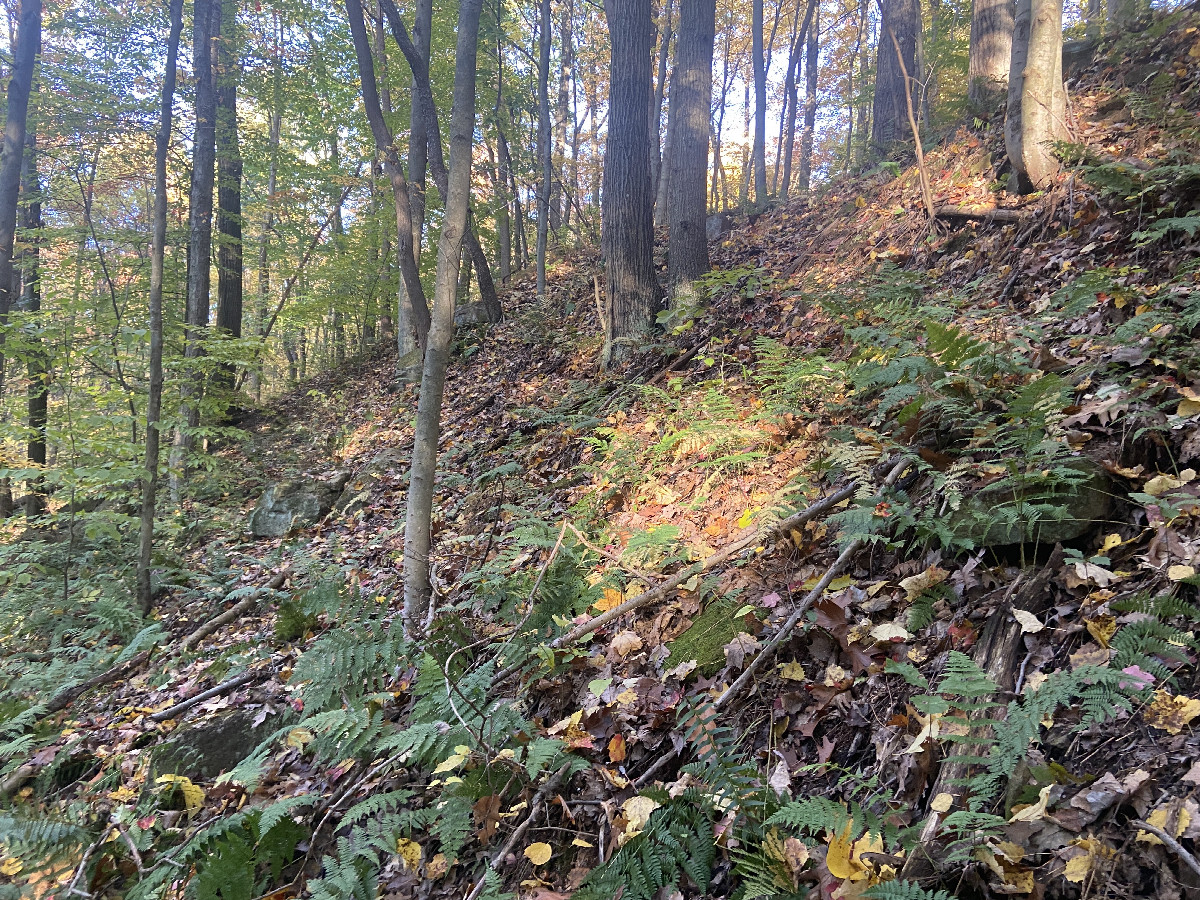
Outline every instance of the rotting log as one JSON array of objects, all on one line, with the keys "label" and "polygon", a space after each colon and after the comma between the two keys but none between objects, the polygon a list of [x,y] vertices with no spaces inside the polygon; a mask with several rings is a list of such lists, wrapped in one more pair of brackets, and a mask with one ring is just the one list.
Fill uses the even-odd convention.
[{"label": "rotting log", "polygon": [[[1000,608],[990,616],[972,656],[977,665],[992,679],[1002,692],[1011,693],[1015,690],[1022,645],[1022,627],[1012,614],[1015,609],[1038,614],[1047,607],[1051,580],[1063,561],[1062,547],[1058,544],[1042,568],[1001,603]],[[947,793],[955,800],[950,809],[960,808],[966,789],[965,782],[970,764],[962,759],[974,755],[975,745],[968,743],[954,743],[941,763],[936,780],[927,795],[931,799]],[[930,810],[921,830],[919,843],[913,850],[903,868],[901,877],[908,880],[919,880],[936,874],[938,867],[935,845],[941,824],[947,814]],[[973,713],[972,718],[983,718],[993,713],[1003,715],[1003,706]],[[991,719],[988,724],[979,726],[981,731],[991,730]]]},{"label": "rotting log", "polygon": [[1017,223],[1025,221],[1030,218],[1030,212],[1020,209],[1013,209],[990,206],[974,207],[954,205],[943,205],[935,209],[935,216],[940,219],[960,219],[974,221],[993,221],[1003,223]]}]

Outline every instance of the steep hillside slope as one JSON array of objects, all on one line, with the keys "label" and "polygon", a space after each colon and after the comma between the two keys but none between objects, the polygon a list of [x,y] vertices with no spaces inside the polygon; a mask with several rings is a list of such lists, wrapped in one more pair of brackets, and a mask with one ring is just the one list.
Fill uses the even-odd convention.
[{"label": "steep hillside slope", "polygon": [[[10,847],[0,878],[40,896],[66,896],[96,853],[108,860],[86,889],[92,895],[239,897],[464,896],[592,897],[925,896],[1188,896],[1197,890],[1200,688],[1196,667],[1200,427],[1200,263],[1200,16],[1184,10],[1100,48],[1071,84],[1074,135],[1062,181],[1044,195],[1007,195],[1000,128],[983,123],[951,133],[925,155],[940,218],[924,220],[915,170],[885,166],[734,226],[716,245],[705,304],[663,316],[664,334],[620,372],[598,372],[597,259],[563,249],[539,304],[528,272],[508,286],[504,324],[460,333],[447,391],[436,514],[436,612],[419,644],[399,634],[404,493],[415,389],[395,384],[387,353],[304,386],[257,417],[247,446],[220,450],[212,494],[187,535],[195,576],[165,592],[160,624],[173,636],[151,654],[133,655],[6,746],[13,815],[66,855]],[[330,480],[349,472],[341,510],[283,538],[248,539],[244,517],[266,483],[303,476]],[[46,824],[76,815],[86,831]]]}]

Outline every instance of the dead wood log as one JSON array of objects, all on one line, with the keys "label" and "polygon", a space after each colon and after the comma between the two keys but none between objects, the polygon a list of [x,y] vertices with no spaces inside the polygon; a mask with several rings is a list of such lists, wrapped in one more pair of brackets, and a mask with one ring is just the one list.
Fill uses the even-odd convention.
[{"label": "dead wood log", "polygon": [[[1011,614],[1016,609],[1038,614],[1048,606],[1050,583],[1056,571],[1061,567],[1063,557],[1061,545],[1056,547],[1045,565],[1031,578],[1005,598],[998,610],[991,615],[971,657],[1005,694],[1014,692],[1022,647],[1022,626]],[[950,809],[960,808],[966,790],[965,781],[971,764],[962,760],[977,753],[977,745],[958,743],[951,745],[947,756],[941,762],[937,777],[927,796],[931,799],[947,793],[955,800]],[[910,880],[919,880],[936,874],[938,867],[936,844],[940,827],[946,814],[930,810],[922,828],[920,839],[902,870],[901,877]],[[971,717],[977,719],[1003,713],[1003,706],[974,713]],[[988,724],[980,726],[976,737],[986,737],[992,726]]]},{"label": "dead wood log", "polygon": [[956,205],[944,205],[936,208],[935,213],[936,217],[942,219],[959,219],[971,221],[992,221],[1004,223],[1016,223],[1026,221],[1031,214],[1025,210],[1001,208],[994,206],[972,207]]},{"label": "dead wood log", "polygon": [[182,701],[168,708],[152,714],[147,717],[150,721],[160,723],[175,718],[181,713],[196,705],[214,697],[220,696],[261,677],[262,673],[255,671],[246,671],[215,686]]}]

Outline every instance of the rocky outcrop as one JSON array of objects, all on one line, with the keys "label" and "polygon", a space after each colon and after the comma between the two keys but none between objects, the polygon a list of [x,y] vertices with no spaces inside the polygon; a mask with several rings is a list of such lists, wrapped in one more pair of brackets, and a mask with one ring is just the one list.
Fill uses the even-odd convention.
[{"label": "rocky outcrop", "polygon": [[351,477],[350,472],[339,472],[331,479],[299,478],[277,482],[269,486],[263,494],[249,519],[249,528],[254,537],[281,537],[291,532],[314,524],[330,512]]}]

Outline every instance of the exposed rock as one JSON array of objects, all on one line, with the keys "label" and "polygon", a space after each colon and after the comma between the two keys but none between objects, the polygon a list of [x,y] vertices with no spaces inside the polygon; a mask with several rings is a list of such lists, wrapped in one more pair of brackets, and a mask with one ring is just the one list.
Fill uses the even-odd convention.
[{"label": "exposed rock", "polygon": [[729,217],[727,213],[722,212],[708,216],[706,220],[706,237],[709,242],[718,240],[729,231],[730,227]]},{"label": "exposed rock", "polygon": [[1082,474],[1083,480],[1074,485],[1048,477],[1021,485],[1019,498],[1011,482],[1005,479],[996,485],[984,488],[963,501],[961,508],[950,516],[949,527],[959,538],[968,539],[978,547],[993,547],[1030,543],[1050,545],[1079,538],[1108,517],[1112,507],[1112,481],[1106,473],[1089,460],[1079,459],[1069,465]]},{"label": "exposed rock", "polygon": [[492,309],[482,301],[463,303],[456,306],[454,316],[455,326],[463,326],[481,324],[493,324],[499,320],[492,313]]},{"label": "exposed rock", "polygon": [[398,448],[387,448],[376,455],[347,481],[342,492],[332,509],[340,515],[354,515],[365,507],[371,491],[380,480],[390,472],[404,469],[409,463],[409,454]]},{"label": "exposed rock", "polygon": [[1070,77],[1079,73],[1092,63],[1099,42],[1094,38],[1086,38],[1064,41],[1062,47],[1062,65],[1064,77]]},{"label": "exposed rock", "polygon": [[155,776],[166,774],[183,775],[195,781],[212,779],[232,769],[249,756],[260,743],[285,723],[282,715],[266,715],[260,724],[254,725],[257,710],[232,710],[205,721],[177,729],[170,738],[153,751],[151,768]]},{"label": "exposed rock", "polygon": [[351,477],[350,472],[339,472],[330,480],[320,480],[312,478],[300,478],[278,482],[269,486],[260,499],[249,520],[249,527],[254,537],[281,537],[292,531],[314,524],[332,510],[335,502]]}]

